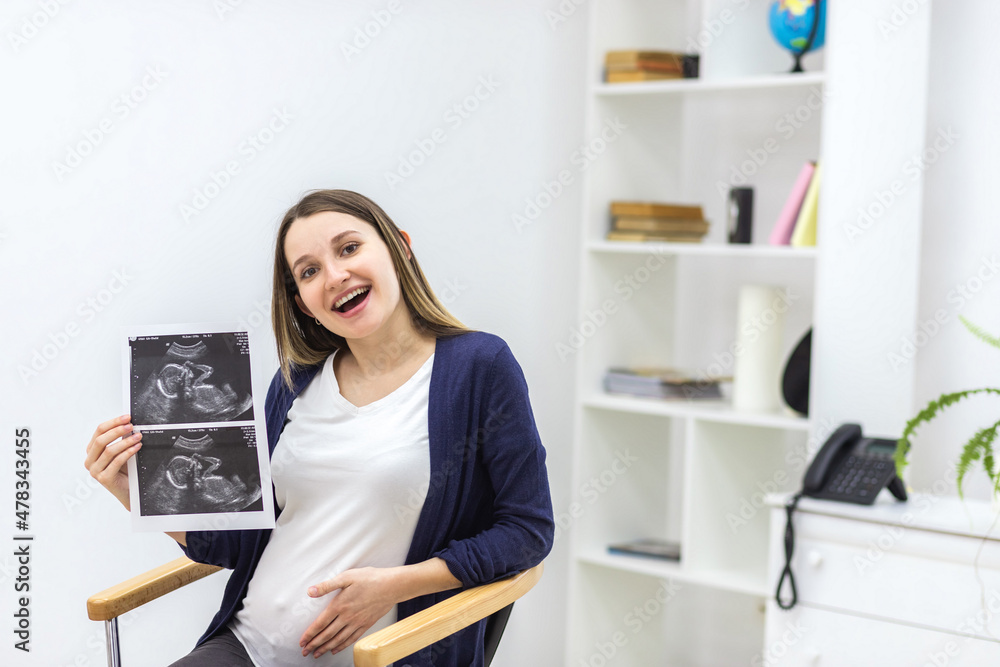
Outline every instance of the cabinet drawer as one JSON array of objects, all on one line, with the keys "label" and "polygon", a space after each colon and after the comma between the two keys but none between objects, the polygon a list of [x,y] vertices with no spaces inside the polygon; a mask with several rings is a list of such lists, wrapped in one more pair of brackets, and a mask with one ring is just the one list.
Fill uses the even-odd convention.
[{"label": "cabinet drawer", "polygon": [[772,601],[768,608],[764,651],[751,661],[751,665],[771,667],[874,667],[897,666],[920,667],[926,665],[954,667],[980,667],[1000,664],[1000,643],[964,637],[817,609],[800,605],[787,612],[780,610]]},{"label": "cabinet drawer", "polygon": [[995,543],[987,543],[980,559],[979,574],[984,585],[979,584],[972,564],[981,541],[973,538],[855,522],[852,526],[854,533],[848,542],[817,538],[808,534],[798,537],[793,565],[800,601],[822,606],[897,620],[990,639],[989,629],[1000,638],[1000,570],[996,566],[999,549]]}]

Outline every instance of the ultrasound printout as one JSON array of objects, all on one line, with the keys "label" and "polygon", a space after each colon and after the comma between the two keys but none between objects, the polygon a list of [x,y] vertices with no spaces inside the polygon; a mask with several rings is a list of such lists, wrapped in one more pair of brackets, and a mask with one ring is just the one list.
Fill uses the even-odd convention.
[{"label": "ultrasound printout", "polygon": [[257,462],[254,426],[233,427],[144,431],[138,466],[139,486],[143,516],[252,511],[262,509],[262,494]]},{"label": "ultrasound printout", "polygon": [[128,465],[133,523],[135,530],[175,531],[244,529],[274,527],[274,518],[263,408],[253,391],[250,334],[243,328],[220,325],[178,325],[159,327],[137,327],[125,332],[124,377],[127,408],[135,429],[143,433],[142,446]]},{"label": "ultrasound printout", "polygon": [[131,409],[133,425],[198,423],[253,420],[250,374],[249,346],[246,332],[226,332],[210,334],[136,337],[130,341],[132,374]]}]

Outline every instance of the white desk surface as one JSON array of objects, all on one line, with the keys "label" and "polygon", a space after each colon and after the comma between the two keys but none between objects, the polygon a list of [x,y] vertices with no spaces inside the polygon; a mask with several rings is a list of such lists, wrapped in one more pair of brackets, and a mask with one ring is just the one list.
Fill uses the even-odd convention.
[{"label": "white desk surface", "polygon": [[[1000,515],[988,502],[967,499],[963,501],[956,496],[949,496],[929,494],[910,494],[906,502],[897,501],[887,490],[882,490],[874,504],[870,506],[804,497],[800,499],[796,512],[808,513],[890,525],[900,525],[933,531],[981,538],[988,533],[988,539],[1000,541]],[[765,502],[774,509],[783,509],[786,502],[793,494],[768,494]]]}]

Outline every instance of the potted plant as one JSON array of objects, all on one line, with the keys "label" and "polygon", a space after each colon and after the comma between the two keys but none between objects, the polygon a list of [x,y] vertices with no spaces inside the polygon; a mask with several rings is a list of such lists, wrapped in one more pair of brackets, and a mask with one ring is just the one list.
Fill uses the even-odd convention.
[{"label": "potted plant", "polygon": [[[964,444],[956,469],[958,496],[963,497],[962,483],[965,476],[977,461],[981,462],[992,484],[994,503],[1000,495],[1000,475],[995,466],[996,461],[994,447],[1000,427],[1000,421],[996,421],[992,425],[981,428]],[[1000,394],[1000,388],[987,387],[943,394],[932,401],[912,419],[907,424],[898,441],[894,457],[897,474],[900,478],[908,462],[906,457],[910,449],[910,439],[919,425],[931,421],[944,409],[964,399],[977,394]],[[969,331],[981,340],[1000,349],[1000,338],[991,336],[979,327],[960,316],[962,322]]]}]

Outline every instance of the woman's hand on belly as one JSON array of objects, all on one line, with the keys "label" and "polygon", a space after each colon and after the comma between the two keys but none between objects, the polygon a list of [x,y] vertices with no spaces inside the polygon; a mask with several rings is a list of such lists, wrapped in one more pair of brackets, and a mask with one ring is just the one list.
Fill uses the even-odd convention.
[{"label": "woman's hand on belly", "polygon": [[311,625],[306,629],[299,642],[304,656],[312,652],[316,658],[328,651],[335,654],[357,641],[367,630],[392,609],[397,602],[393,571],[400,568],[380,568],[367,567],[348,570],[333,578],[311,587],[308,592],[310,597],[317,598],[339,591]]},{"label": "woman's hand on belly", "polygon": [[369,567],[347,570],[333,578],[311,587],[308,592],[310,597],[317,598],[339,591],[311,625],[306,630],[300,639],[303,657],[313,651],[315,658],[328,651],[338,653],[355,642],[396,604],[415,597],[460,587],[461,583],[451,572],[443,559],[436,557],[417,564],[386,568]]}]

